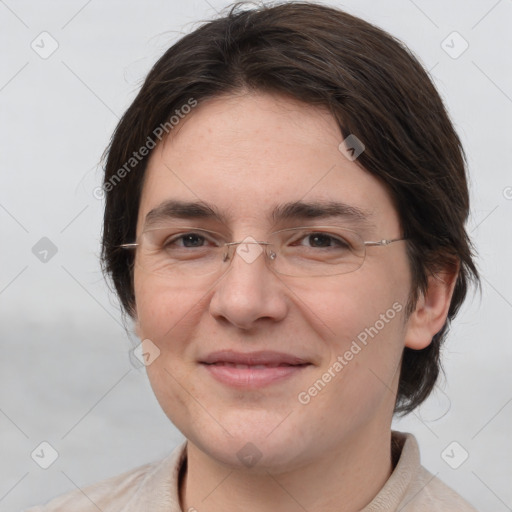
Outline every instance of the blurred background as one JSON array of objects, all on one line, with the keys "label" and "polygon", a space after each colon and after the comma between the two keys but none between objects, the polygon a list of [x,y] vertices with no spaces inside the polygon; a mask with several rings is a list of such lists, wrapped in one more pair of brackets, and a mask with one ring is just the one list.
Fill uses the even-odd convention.
[{"label": "blurred background", "polygon": [[[122,317],[117,300],[103,280],[98,261],[103,203],[95,191],[101,182],[100,158],[119,119],[135,96],[149,68],[172,43],[230,4],[220,0],[72,1],[0,0],[0,232],[0,512],[18,510],[165,456],[182,440],[182,436],[162,412],[149,386],[144,367],[130,353],[137,340]],[[468,227],[476,245],[483,286],[482,295],[471,295],[454,323],[443,354],[446,376],[428,402],[409,416],[394,423],[394,429],[413,432],[419,441],[423,465],[459,492],[480,511],[512,511],[512,375],[512,275],[510,271],[512,203],[512,61],[512,2],[508,0],[389,0],[325,1],[380,26],[405,42],[428,69],[447,106],[466,150],[471,180],[472,212]]]}]

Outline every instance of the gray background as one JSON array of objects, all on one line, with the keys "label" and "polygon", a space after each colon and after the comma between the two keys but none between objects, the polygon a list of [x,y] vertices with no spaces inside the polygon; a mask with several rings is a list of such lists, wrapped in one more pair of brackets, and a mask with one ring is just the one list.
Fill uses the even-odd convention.
[{"label": "gray background", "polygon": [[[161,410],[149,386],[144,370],[130,361],[129,352],[135,341],[126,335],[116,299],[104,282],[97,262],[103,203],[92,194],[101,181],[100,157],[117,122],[133,98],[149,68],[171,43],[228,4],[222,0],[164,1],[0,1],[0,42],[2,47],[0,73],[0,220],[2,241],[0,255],[0,444],[0,511],[13,511],[165,456],[182,438]],[[329,2],[375,23],[405,41],[429,70],[447,105],[467,151],[471,178],[472,211],[469,227],[479,253],[478,264],[483,276],[483,294],[471,296],[454,324],[443,355],[448,378],[422,408],[394,426],[414,433],[419,440],[423,464],[483,511],[512,511],[512,410],[511,359],[512,275],[510,271],[512,200],[511,150],[512,90],[512,0],[451,1],[391,0],[386,2],[353,0],[344,2]],[[31,453],[44,440],[58,451],[59,458],[45,471],[32,460]],[[31,250],[42,237],[48,237],[58,250],[43,263]],[[455,470],[440,455],[453,440],[460,444],[448,450],[452,466],[467,451],[470,457]],[[46,30],[59,45],[56,51],[44,60],[39,53],[51,49],[52,40],[42,33]]]}]

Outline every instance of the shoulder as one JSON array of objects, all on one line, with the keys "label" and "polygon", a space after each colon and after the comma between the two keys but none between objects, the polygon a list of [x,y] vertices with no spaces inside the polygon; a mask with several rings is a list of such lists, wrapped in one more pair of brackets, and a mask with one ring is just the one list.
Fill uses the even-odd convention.
[{"label": "shoulder", "polygon": [[102,512],[119,511],[152,494],[158,494],[158,490],[165,487],[165,493],[173,483],[185,454],[186,441],[178,446],[166,457],[157,461],[151,462],[80,489],[76,489],[53,499],[46,504],[29,508],[23,512],[96,512],[101,509]]},{"label": "shoulder", "polygon": [[456,492],[437,477],[421,466],[411,484],[408,494],[410,497],[410,504],[404,507],[404,512],[414,511],[445,512],[456,510],[459,512],[477,512],[477,510],[472,506]]},{"label": "shoulder", "polygon": [[154,469],[164,461],[159,461],[146,464],[128,471],[121,474],[101,481],[80,489],[76,489],[53,499],[45,505],[29,508],[24,512],[85,512],[103,510],[109,510],[105,507],[112,505],[119,507],[125,506],[133,497],[140,487],[140,485]]},{"label": "shoulder", "polygon": [[402,478],[404,492],[401,498],[399,509],[404,512],[447,512],[455,510],[459,512],[478,512],[468,502],[436,476],[430,472],[420,464],[420,458],[418,444],[415,438],[412,434],[396,432],[392,434],[402,441],[402,450],[398,464],[393,474],[399,469],[402,476],[408,474],[407,478]]}]

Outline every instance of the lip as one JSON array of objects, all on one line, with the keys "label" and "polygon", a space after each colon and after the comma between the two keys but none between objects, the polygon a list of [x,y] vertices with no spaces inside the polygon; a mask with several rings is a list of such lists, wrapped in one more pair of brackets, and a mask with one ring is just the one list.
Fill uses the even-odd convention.
[{"label": "lip", "polygon": [[237,388],[255,389],[286,380],[303,372],[311,363],[305,359],[289,354],[271,351],[263,351],[247,353],[243,353],[227,350],[210,353],[204,360],[200,361],[201,365],[217,380],[222,383]]},{"label": "lip", "polygon": [[273,351],[262,351],[242,353],[229,350],[222,350],[211,353],[199,362],[207,364],[228,363],[250,365],[281,365],[279,364],[296,365],[307,364],[310,362],[305,359],[294,355]]}]

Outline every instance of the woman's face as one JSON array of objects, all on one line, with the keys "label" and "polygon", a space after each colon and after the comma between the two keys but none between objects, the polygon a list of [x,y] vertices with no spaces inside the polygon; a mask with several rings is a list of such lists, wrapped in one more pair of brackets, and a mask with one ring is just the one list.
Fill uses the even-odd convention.
[{"label": "woman's face", "polygon": [[[217,460],[233,466],[250,465],[285,470],[350,447],[351,439],[390,427],[402,352],[407,343],[408,325],[404,311],[412,282],[403,241],[384,247],[368,247],[363,266],[348,274],[318,277],[291,277],[274,273],[265,263],[264,253],[253,259],[244,257],[244,251],[257,256],[258,244],[240,246],[224,275],[166,278],[135,266],[136,326],[141,340],[149,340],[161,352],[147,367],[148,376],[159,403],[172,422],[194,445]],[[160,222],[219,231],[232,241],[265,240],[269,233],[285,227],[342,224],[358,232],[365,241],[400,238],[399,217],[384,186],[341,152],[338,147],[342,139],[335,119],[326,112],[283,97],[253,94],[216,98],[198,105],[153,152],[149,162],[140,205],[137,233],[147,229],[148,213],[169,201],[208,203],[223,219],[210,216],[158,217]],[[296,202],[340,202],[349,207],[341,217],[295,218],[272,220],[271,213],[282,204]],[[293,357],[304,365],[273,368],[228,367],[221,361],[209,366],[216,351],[228,351],[218,359],[268,350],[279,361]]]}]

